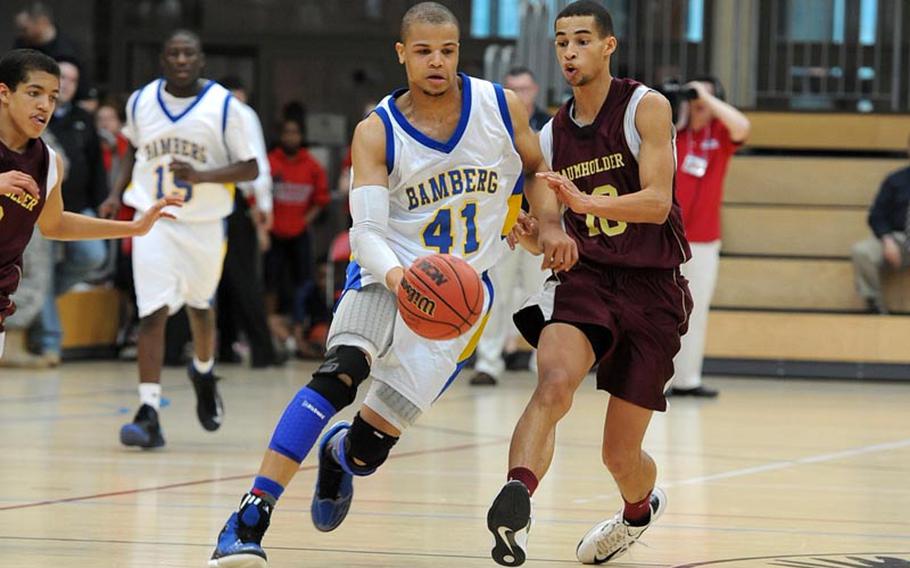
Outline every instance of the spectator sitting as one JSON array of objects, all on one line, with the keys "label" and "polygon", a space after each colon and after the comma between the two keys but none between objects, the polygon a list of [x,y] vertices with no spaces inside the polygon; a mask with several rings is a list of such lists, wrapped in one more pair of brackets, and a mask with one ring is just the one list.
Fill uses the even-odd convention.
[{"label": "spectator sitting", "polygon": [[882,184],[869,212],[868,223],[874,236],[854,244],[852,251],[856,288],[865,301],[870,313],[888,314],[882,291],[881,274],[883,269],[900,270],[910,266],[910,180],[910,166],[890,174]]}]

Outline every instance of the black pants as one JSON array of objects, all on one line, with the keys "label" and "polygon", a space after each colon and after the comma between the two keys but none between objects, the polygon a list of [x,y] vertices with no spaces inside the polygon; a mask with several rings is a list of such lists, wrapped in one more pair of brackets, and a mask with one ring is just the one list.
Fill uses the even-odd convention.
[{"label": "black pants", "polygon": [[289,314],[294,322],[301,325],[311,324],[328,321],[328,311],[318,291],[313,273],[313,267],[309,232],[305,231],[296,237],[284,238],[273,236],[271,248],[266,256],[266,277],[269,291],[278,297],[278,313]]},{"label": "black pants", "polygon": [[219,286],[217,300],[218,310],[217,314],[219,334],[219,354],[223,356],[231,354],[230,350],[240,331],[245,333],[250,345],[252,366],[264,366],[274,363],[275,353],[267,323],[264,301],[264,285],[261,267],[262,263],[255,227],[247,204],[238,190],[234,211],[227,219],[227,235],[228,245],[221,282]]}]

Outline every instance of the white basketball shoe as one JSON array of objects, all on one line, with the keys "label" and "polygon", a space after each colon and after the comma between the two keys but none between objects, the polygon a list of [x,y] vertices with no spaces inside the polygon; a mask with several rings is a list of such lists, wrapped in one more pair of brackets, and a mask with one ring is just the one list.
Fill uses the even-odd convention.
[{"label": "white basketball shoe", "polygon": [[617,558],[624,554],[660,516],[666,507],[667,497],[662,489],[655,487],[651,493],[650,502],[651,517],[647,525],[639,526],[631,526],[625,521],[621,510],[611,518],[601,522],[596,525],[586,533],[577,546],[576,553],[578,560],[585,564],[601,564]]}]

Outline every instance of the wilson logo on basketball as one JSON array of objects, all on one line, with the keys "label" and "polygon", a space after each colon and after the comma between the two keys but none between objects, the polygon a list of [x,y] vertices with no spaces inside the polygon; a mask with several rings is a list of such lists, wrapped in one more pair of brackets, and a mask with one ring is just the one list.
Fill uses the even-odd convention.
[{"label": "wilson logo on basketball", "polygon": [[[423,313],[429,316],[433,316],[436,309],[436,303],[432,300],[423,295],[406,280],[402,280],[400,286],[404,289],[407,299],[407,301]],[[443,283],[445,280],[443,277]]]},{"label": "wilson logo on basketball", "polygon": [[427,260],[423,260],[418,264],[418,268],[432,280],[438,287],[449,281],[442,272],[437,267]]}]

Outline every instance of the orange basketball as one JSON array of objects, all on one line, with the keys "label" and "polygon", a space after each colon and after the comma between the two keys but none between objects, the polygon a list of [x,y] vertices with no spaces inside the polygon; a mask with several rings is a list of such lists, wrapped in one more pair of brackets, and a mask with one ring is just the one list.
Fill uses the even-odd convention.
[{"label": "orange basketball", "polygon": [[479,319],[483,306],[483,291],[480,277],[470,265],[460,258],[446,254],[434,254],[419,258],[406,271],[398,291],[398,309],[405,323],[417,334],[427,339],[440,340],[456,338],[469,330]]}]

